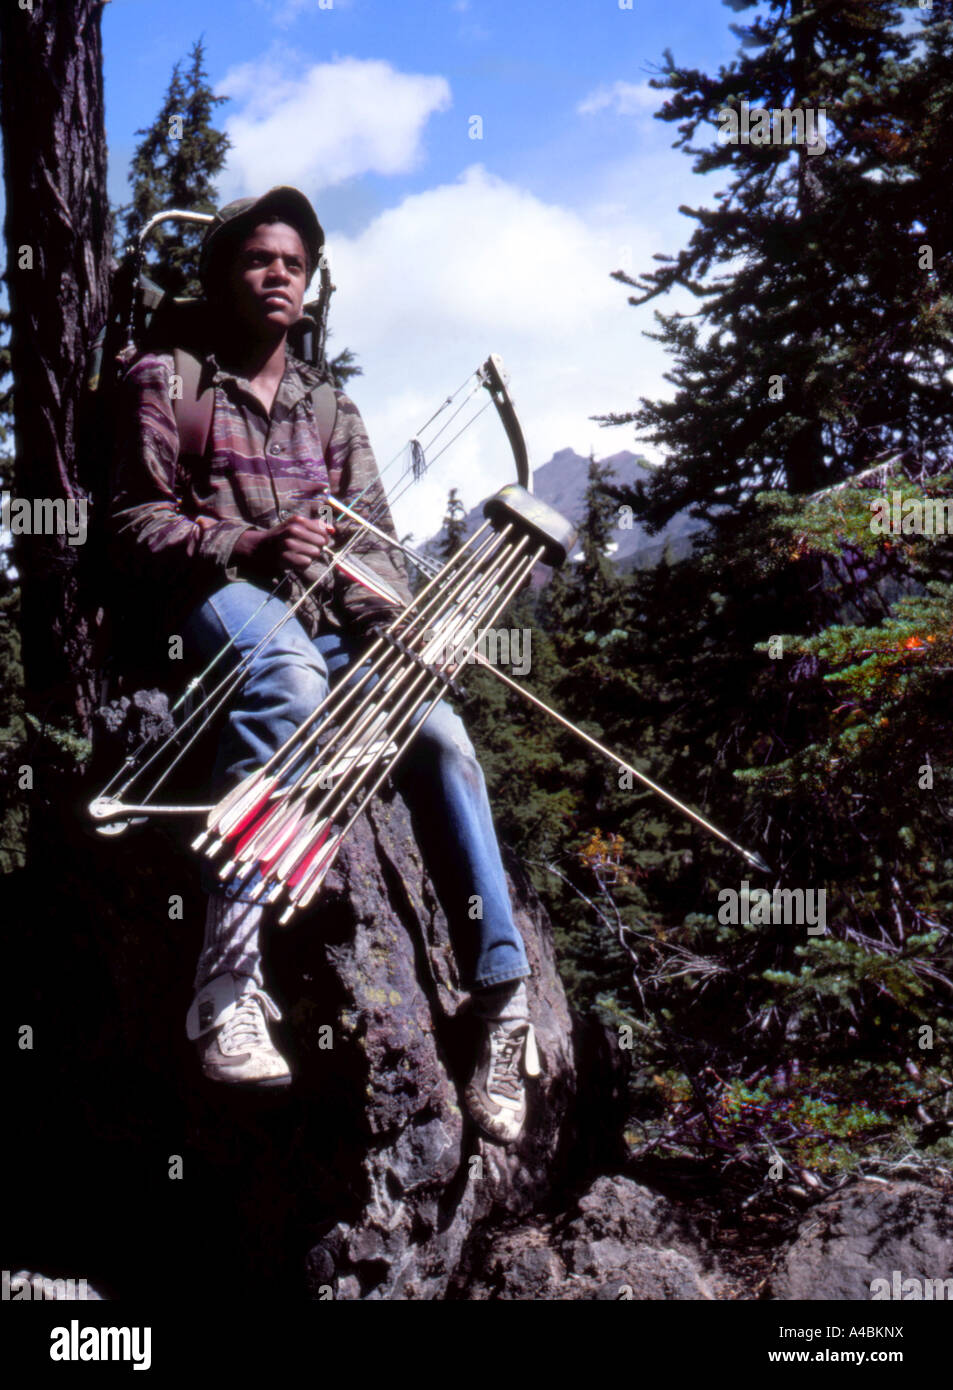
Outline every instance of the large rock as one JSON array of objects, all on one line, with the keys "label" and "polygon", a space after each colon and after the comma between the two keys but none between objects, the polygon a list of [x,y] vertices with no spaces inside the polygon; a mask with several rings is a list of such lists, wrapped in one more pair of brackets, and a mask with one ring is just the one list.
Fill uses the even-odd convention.
[{"label": "large rock", "polygon": [[[205,915],[188,825],[101,838],[83,829],[82,806],[58,851],[59,875],[46,892],[43,918],[31,910],[28,893],[17,931],[16,977],[30,983],[17,1012],[36,1024],[37,1046],[18,1069],[22,1089],[12,1099],[15,1127],[30,1161],[38,1198],[17,1208],[11,1240],[13,1264],[85,1277],[108,1297],[164,1297],[192,1270],[204,1297],[441,1299],[480,1231],[568,1203],[570,1193],[622,1161],[626,1056],[603,1029],[572,1017],[557,973],[550,922],[515,861],[505,855],[515,911],[534,973],[528,987],[544,1071],[531,1088],[528,1129],[514,1150],[482,1140],[461,1104],[477,1037],[456,973],[445,920],[420,859],[406,806],[397,794],[380,798],[355,827],[313,912],[264,935],[266,981],[285,1014],[275,1034],[295,1073],[292,1088],[255,1094],[202,1081],[184,1026]],[[117,709],[117,722],[162,715],[162,710],[136,701]]]},{"label": "large rock", "polygon": [[[892,1298],[894,1282],[912,1281],[899,1296],[916,1298],[934,1295],[925,1291],[925,1281],[953,1280],[953,1215],[949,1195],[912,1181],[880,1182],[862,1180],[836,1193],[816,1206],[803,1221],[796,1238],[779,1259],[771,1284],[772,1296],[780,1300],[870,1300],[875,1293]],[[875,1280],[887,1281],[887,1285],[874,1285]],[[953,1291],[949,1284],[945,1297]]]},{"label": "large rock", "polygon": [[[524,1213],[553,1198],[588,1170],[618,1160],[624,1106],[618,1054],[599,1029],[581,1029],[570,1014],[556,968],[550,923],[516,864],[509,863],[511,895],[533,973],[528,989],[543,1071],[531,1086],[529,1119],[522,1141],[510,1150],[483,1140],[462,1107],[462,1091],[472,1066],[477,1034],[457,979],[445,919],[423,869],[403,803],[397,796],[361,820],[329,880],[321,912],[277,945],[275,965],[287,999],[298,988],[291,1012],[293,1044],[303,1081],[341,1139],[336,1164],[349,1172],[347,1210],[330,1212],[308,1258],[310,1288],[317,1297],[433,1299],[443,1297],[474,1225]],[[315,1048],[315,1024],[330,1023],[333,1048]]]},{"label": "large rock", "polygon": [[490,1232],[470,1255],[469,1279],[455,1292],[458,1297],[485,1300],[594,1300],[687,1301],[708,1300],[721,1295],[721,1282],[697,1235],[676,1206],[623,1176],[600,1177],[569,1211],[549,1221],[538,1220]]}]

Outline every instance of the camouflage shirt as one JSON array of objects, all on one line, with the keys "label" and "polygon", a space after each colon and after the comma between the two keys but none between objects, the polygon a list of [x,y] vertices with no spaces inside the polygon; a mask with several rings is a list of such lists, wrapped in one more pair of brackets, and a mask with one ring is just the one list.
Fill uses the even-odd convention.
[{"label": "camouflage shirt", "polygon": [[[226,582],[244,579],[263,585],[231,561],[237,539],[248,527],[270,528],[297,513],[314,516],[322,495],[329,491],[389,534],[396,535],[364,424],[355,405],[344,392],[336,389],[337,415],[325,457],[309,392],[322,380],[317,370],[290,354],[269,415],[246,379],[222,370],[212,352],[204,357],[200,386],[214,384],[214,409],[210,437],[203,459],[180,455],[179,436],[171,397],[172,353],[144,353],[130,365],[121,382],[115,468],[110,514],[113,559],[124,572],[144,586],[167,615],[184,615]],[[345,627],[360,634],[377,618],[395,611],[365,587],[332,569],[296,613],[311,637],[330,627]],[[352,552],[410,603],[405,567],[398,553],[339,514],[334,516],[336,551],[357,535]],[[316,561],[304,581],[295,574],[279,592],[286,600],[296,600],[324,566]]]}]

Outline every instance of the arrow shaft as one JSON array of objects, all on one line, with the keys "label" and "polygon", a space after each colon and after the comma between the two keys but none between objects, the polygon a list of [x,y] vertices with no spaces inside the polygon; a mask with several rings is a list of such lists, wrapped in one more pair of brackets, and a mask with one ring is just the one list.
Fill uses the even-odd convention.
[{"label": "arrow shaft", "polygon": [[767,867],[758,855],[746,850],[695,810],[688,806],[608,748],[501,671],[479,652],[475,650],[473,654],[481,666],[489,670],[509,688],[515,691],[525,700],[541,710],[589,746],[632,775],[651,790],[745,858],[750,863],[763,871],[767,871]]}]

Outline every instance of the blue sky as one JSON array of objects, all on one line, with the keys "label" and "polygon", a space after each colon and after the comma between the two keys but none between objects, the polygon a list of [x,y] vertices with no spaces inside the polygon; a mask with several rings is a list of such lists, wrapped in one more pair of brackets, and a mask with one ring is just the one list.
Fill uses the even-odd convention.
[{"label": "blue sky", "polygon": [[[111,0],[102,18],[111,199],[121,203],[136,129],[153,121],[175,64],[202,35],[210,81],[231,98],[217,116],[235,143],[220,190],[225,199],[293,182],[312,198],[327,233],[331,270],[338,289],[332,305],[333,347],[351,346],[366,372],[351,385],[380,462],[385,464],[446,395],[492,350],[503,355],[535,465],[563,446],[600,456],[636,445],[631,428],[604,431],[586,418],[664,391],[665,357],[639,331],[652,326],[652,309],[626,307],[626,290],[608,278],[612,268],[649,269],[653,253],[675,251],[690,230],[677,204],[711,199],[685,156],[671,149],[673,130],[651,117],[659,98],[645,83],[668,46],[680,62],[712,69],[735,52],[731,9],[716,0],[606,0],[340,0],[323,9],[317,0]],[[506,444],[491,410],[397,510],[400,528],[422,535],[438,526],[448,486],[457,485],[469,507],[510,476]]]}]

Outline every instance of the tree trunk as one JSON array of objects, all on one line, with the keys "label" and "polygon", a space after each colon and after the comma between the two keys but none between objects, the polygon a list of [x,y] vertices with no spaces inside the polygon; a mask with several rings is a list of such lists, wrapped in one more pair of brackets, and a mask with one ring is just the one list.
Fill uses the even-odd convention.
[{"label": "tree trunk", "polygon": [[[6,204],[7,281],[10,299],[16,463],[14,492],[18,498],[86,501],[80,481],[78,428],[88,347],[104,318],[107,300],[110,241],[99,0],[32,0],[32,10],[9,0],[0,11],[0,125],[3,133]],[[85,734],[93,704],[89,622],[84,613],[80,577],[81,549],[62,534],[15,536],[14,559],[21,578],[21,624],[27,704],[46,722],[74,716]]]}]

